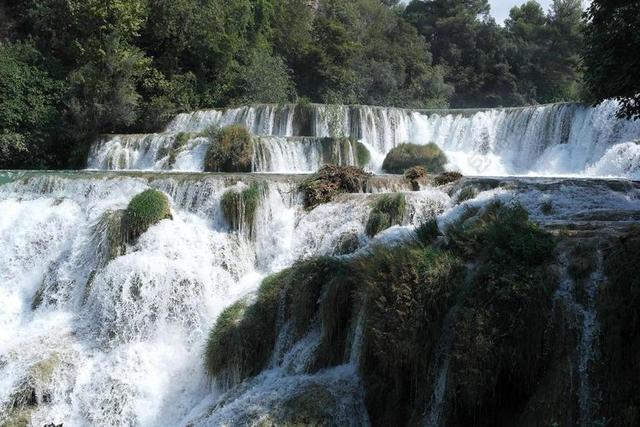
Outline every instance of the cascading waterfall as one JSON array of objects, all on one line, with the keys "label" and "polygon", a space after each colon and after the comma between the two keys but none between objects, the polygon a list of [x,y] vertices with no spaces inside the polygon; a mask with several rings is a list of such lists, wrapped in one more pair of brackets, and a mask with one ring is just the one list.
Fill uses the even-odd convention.
[{"label": "cascading waterfall", "polygon": [[[2,174],[2,180],[11,181],[0,186],[0,243],[0,294],[6,303],[0,311],[0,373],[0,422],[29,418],[35,426],[53,422],[68,425],[177,425],[210,393],[202,365],[202,348],[207,332],[223,308],[255,290],[265,274],[281,270],[299,258],[331,254],[342,232],[355,232],[365,242],[364,225],[370,208],[367,195],[355,195],[322,207],[333,213],[325,216],[319,209],[306,213],[296,192],[297,178],[283,176],[229,175],[222,176],[89,173],[36,173]],[[122,252],[109,253],[112,223],[133,196],[150,187],[159,189],[170,197],[173,220],[165,220],[152,227],[136,241],[127,243]],[[317,375],[303,374],[304,355],[312,352],[314,336],[310,335],[306,341],[284,351],[277,380],[272,375],[262,387],[289,387],[293,393],[301,380],[341,387],[344,392],[335,398],[348,399],[361,387],[354,367],[344,367]],[[244,181],[244,186],[258,181],[264,189],[256,215],[254,236],[230,231],[220,209],[222,193]],[[447,194],[430,192],[423,196],[435,203],[414,202],[415,218],[440,212],[446,206]],[[367,419],[362,403],[345,403],[349,409],[344,418],[359,412]],[[260,388],[256,387],[245,398],[258,399]],[[32,391],[37,399],[30,404]]]},{"label": "cascading waterfall", "polygon": [[[621,120],[614,117],[619,105],[614,101],[606,101],[596,107],[574,104],[554,104],[530,107],[477,110],[411,110],[366,106],[312,105],[259,105],[223,110],[209,110],[180,114],[167,126],[165,133],[148,135],[119,135],[101,138],[93,147],[88,162],[89,169],[168,169],[180,171],[202,171],[207,139],[195,137],[210,126],[221,127],[232,124],[242,124],[254,135],[270,137],[259,139],[254,155],[254,170],[268,172],[311,172],[328,159],[322,155],[322,147],[312,138],[332,137],[351,137],[364,143],[371,153],[370,170],[379,171],[385,155],[394,147],[403,142],[422,144],[434,142],[444,150],[450,161],[449,167],[466,175],[483,176],[524,175],[539,176],[602,176],[640,178],[640,121]],[[173,162],[168,162],[166,156],[157,156],[167,151],[178,134],[185,132],[194,135],[194,139],[178,149]],[[342,163],[355,164],[353,159],[343,159]]]}]

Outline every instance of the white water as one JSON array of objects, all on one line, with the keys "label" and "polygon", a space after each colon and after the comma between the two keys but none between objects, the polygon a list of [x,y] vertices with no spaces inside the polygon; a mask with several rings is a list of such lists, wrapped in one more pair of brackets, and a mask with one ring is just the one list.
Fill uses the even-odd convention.
[{"label": "white water", "polygon": [[[423,144],[434,142],[444,150],[450,161],[449,168],[474,176],[495,176],[518,175],[543,176],[623,177],[640,180],[640,147],[634,142],[640,140],[640,122],[615,119],[618,104],[614,101],[607,101],[594,108],[577,104],[557,104],[509,109],[418,111],[382,107],[313,105],[303,107],[267,105],[250,106],[224,110],[209,110],[180,114],[170,123],[163,134],[106,137],[95,144],[89,157],[89,169],[167,169],[166,159],[157,159],[158,148],[166,147],[178,132],[200,132],[211,126],[243,124],[255,135],[278,137],[262,139],[258,154],[254,154],[254,170],[269,172],[310,172],[326,161],[320,145],[294,137],[350,136],[364,142],[371,152],[370,169],[379,172],[385,155],[395,146],[404,142]],[[197,139],[181,149],[178,159],[169,169],[187,171],[202,171],[207,142],[203,138]],[[342,161],[346,164],[354,164],[354,157]]]},{"label": "white water", "polygon": [[[199,403],[223,397],[212,392],[203,370],[203,347],[209,330],[224,307],[255,290],[265,275],[285,268],[299,258],[332,253],[341,233],[354,231],[365,244],[364,226],[370,210],[368,195],[353,195],[309,212],[303,210],[295,187],[297,181],[275,176],[270,179],[248,176],[173,176],[151,175],[34,173],[0,186],[0,334],[0,422],[15,420],[14,404],[18,391],[35,389],[39,404],[23,408],[35,426],[51,422],[72,426],[99,425],[132,425],[149,426],[178,425],[196,416]],[[349,399],[362,389],[353,364],[313,375],[304,374],[304,359],[314,350],[312,337],[285,351],[276,369],[240,399],[212,414],[214,420],[230,419],[242,401],[260,399],[261,390],[290,389],[292,394],[307,385],[327,384],[334,388],[346,419],[364,411],[363,403]],[[163,190],[170,198],[173,220],[165,220],[152,227],[122,255],[108,261],[101,252],[105,217],[126,206],[132,197],[150,186]],[[241,233],[231,232],[219,209],[222,193],[258,179],[265,187],[257,215],[253,240]],[[439,213],[448,205],[448,196],[441,192],[431,191],[411,196],[408,226],[422,217]],[[352,425],[367,425],[365,414],[352,419]],[[44,375],[42,365],[50,366]],[[270,407],[267,395],[264,408]]]}]

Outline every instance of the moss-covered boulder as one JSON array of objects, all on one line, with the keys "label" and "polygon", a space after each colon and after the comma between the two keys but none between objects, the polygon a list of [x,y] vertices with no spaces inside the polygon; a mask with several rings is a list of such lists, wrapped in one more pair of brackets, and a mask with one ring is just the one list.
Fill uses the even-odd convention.
[{"label": "moss-covered boulder", "polygon": [[422,166],[429,174],[437,174],[445,171],[444,167],[448,160],[445,154],[436,144],[432,143],[421,145],[406,143],[397,146],[388,153],[383,163],[382,167],[385,172],[395,174],[402,174],[408,169],[415,166]]},{"label": "moss-covered boulder", "polygon": [[413,191],[420,191],[420,183],[419,181],[423,179],[428,175],[427,171],[424,167],[420,166],[414,166],[404,171],[404,177],[411,185]]},{"label": "moss-covered boulder", "polygon": [[255,218],[256,212],[260,199],[260,189],[258,185],[252,183],[252,185],[240,191],[233,190],[229,190],[224,193],[221,202],[221,209],[226,221],[232,230],[242,232],[246,232],[249,236],[253,236],[255,229]]},{"label": "moss-covered boulder", "polygon": [[334,248],[333,255],[337,256],[346,255],[353,253],[359,249],[360,245],[360,240],[357,233],[352,232],[348,232],[340,235],[336,243]]},{"label": "moss-covered boulder", "polygon": [[186,145],[189,141],[194,135],[192,133],[184,132],[179,132],[175,137],[173,141],[168,145],[161,147],[158,151],[156,155],[156,160],[160,160],[166,157],[166,159],[163,165],[165,169],[171,169],[174,165],[178,154]]},{"label": "moss-covered boulder", "polygon": [[208,172],[252,172],[253,144],[252,137],[247,129],[239,125],[233,125],[220,129],[211,129],[202,134],[210,139],[210,145],[206,153],[205,160],[204,170]]},{"label": "moss-covered boulder", "polygon": [[129,241],[134,241],[142,234],[147,231],[149,227],[165,219],[172,219],[169,202],[165,193],[155,189],[149,189],[137,195],[130,201],[124,214],[123,225],[126,235]]},{"label": "moss-covered boulder", "polygon": [[395,195],[384,195],[377,200],[370,214],[365,230],[368,236],[372,237],[384,230],[394,225],[401,225],[406,211],[406,200],[404,194],[400,193]]},{"label": "moss-covered boulder", "polygon": [[300,184],[299,189],[303,194],[304,200],[304,206],[309,209],[321,204],[330,202],[337,194],[344,193],[356,193],[365,191],[367,182],[371,175],[361,168],[352,166],[345,166],[325,165],[317,172]]}]

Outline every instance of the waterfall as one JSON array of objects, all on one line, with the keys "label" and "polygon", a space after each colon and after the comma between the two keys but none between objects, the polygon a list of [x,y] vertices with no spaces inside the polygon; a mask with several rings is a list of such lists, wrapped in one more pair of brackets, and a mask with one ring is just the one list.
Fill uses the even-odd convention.
[{"label": "waterfall", "polygon": [[[258,105],[222,110],[208,110],[180,114],[170,122],[163,133],[146,135],[118,135],[101,137],[93,146],[87,163],[90,169],[121,169],[202,171],[208,140],[196,136],[211,126],[222,127],[232,124],[244,125],[252,134],[259,136],[254,153],[254,170],[268,172],[310,172],[329,160],[317,138],[330,137],[349,137],[364,143],[371,155],[370,170],[380,171],[385,155],[397,145],[406,142],[418,144],[436,143],[447,155],[450,169],[459,170],[465,175],[484,176],[524,175],[537,176],[607,176],[640,179],[640,122],[615,118],[618,102],[606,101],[596,107],[567,103],[515,108],[502,108],[478,110],[412,110],[369,106],[311,105]],[[189,133],[194,137],[177,149],[170,161],[167,156],[179,133]],[[341,159],[342,164],[356,164],[352,159]]]}]

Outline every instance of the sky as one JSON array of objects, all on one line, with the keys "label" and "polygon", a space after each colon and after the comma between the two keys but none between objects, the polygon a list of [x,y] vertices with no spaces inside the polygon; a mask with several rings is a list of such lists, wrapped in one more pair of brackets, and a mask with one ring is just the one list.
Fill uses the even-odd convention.
[{"label": "sky", "polygon": [[[509,14],[510,9],[514,6],[519,5],[525,2],[525,0],[490,0],[491,8],[491,12],[494,17],[498,23],[502,24]],[[537,0],[541,5],[546,12],[549,8],[553,0]]]}]

